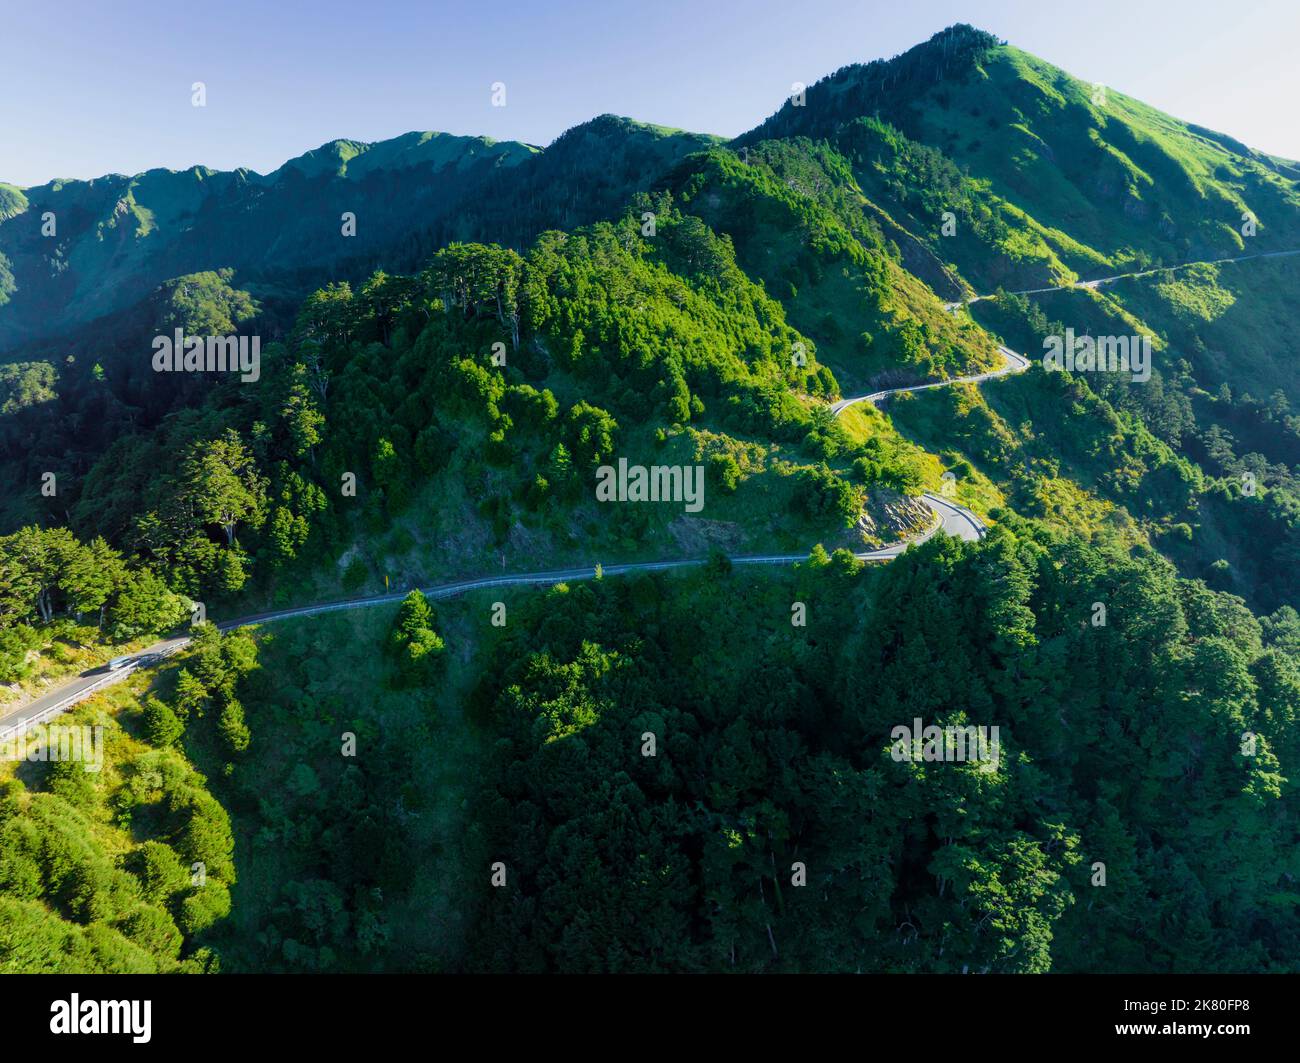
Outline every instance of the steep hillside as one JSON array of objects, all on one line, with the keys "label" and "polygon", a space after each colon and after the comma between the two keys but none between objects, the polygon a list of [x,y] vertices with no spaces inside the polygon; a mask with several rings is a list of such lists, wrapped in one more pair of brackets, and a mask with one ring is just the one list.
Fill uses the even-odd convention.
[{"label": "steep hillside", "polygon": [[947,377],[990,367],[998,362],[990,337],[968,320],[958,320],[946,313],[934,291],[906,268],[911,264],[944,288],[946,280],[936,259],[910,263],[892,240],[888,219],[860,192],[846,160],[828,147],[798,138],[786,141],[764,141],[735,153],[719,150],[696,154],[675,169],[666,182],[683,206],[732,239],[740,264],[784,305],[790,320],[817,341],[822,360],[832,367],[844,388],[861,391],[888,383]]},{"label": "steep hillside", "polygon": [[[376,254],[426,218],[444,211],[495,168],[516,166],[534,151],[518,143],[495,143],[487,139],[413,133],[375,146],[339,140],[293,160],[266,177],[249,171],[219,172],[198,166],[186,171],[153,170],[133,177],[114,175],[90,181],[56,181],[24,191],[25,207],[0,222],[0,252],[12,277],[3,290],[7,298],[0,308],[0,350],[26,340],[58,334],[134,302],[166,279],[197,271],[230,267],[254,274],[283,274],[306,268],[318,272],[352,257]],[[343,236],[343,212],[356,214],[355,237]]]},{"label": "steep hillside", "polygon": [[[1104,274],[1132,265],[1163,264],[1228,256],[1243,251],[1300,247],[1300,191],[1296,170],[1227,137],[1175,119],[1111,89],[1092,84],[970,27],[957,25],[892,60],[849,66],[810,87],[799,106],[793,100],[738,143],[799,135],[827,138],[852,161],[861,187],[983,290]],[[956,232],[942,235],[944,211],[955,214]],[[1255,236],[1242,235],[1250,217],[1257,223]]]},{"label": "steep hillside", "polygon": [[[1294,165],[1094,86],[971,27],[955,26],[897,58],[842,68],[735,142],[602,114],[546,147],[417,133],[375,144],[335,140],[265,175],[199,169],[0,190],[0,683],[27,699],[41,683],[187,624],[198,632],[185,654],[115,687],[109,771],[91,783],[63,771],[0,770],[0,969],[1046,972],[1295,971],[1300,678],[1300,392],[1295,357],[1300,257],[1249,257],[1300,247],[1300,174]],[[178,328],[193,336],[257,336],[258,374],[154,371],[151,341]],[[894,725],[1002,727],[997,764],[895,756]],[[1049,373],[1042,355],[1066,336],[1138,342],[1146,370],[1084,363]],[[965,538],[934,534],[884,566],[866,550],[936,529],[924,491],[968,506]],[[221,635],[194,612],[221,619],[365,595],[376,602]],[[601,493],[614,466],[667,470],[668,500]],[[491,575],[490,586],[435,605],[414,589]],[[221,870],[207,891],[174,873],[199,850]],[[639,577],[606,565],[701,560]],[[509,868],[504,889],[484,886],[489,858]]]},{"label": "steep hillside", "polygon": [[[544,228],[571,228],[618,212],[631,194],[683,154],[714,143],[714,139],[606,116],[569,131],[545,151],[518,143],[434,133],[414,133],[372,144],[339,139],[291,160],[272,173],[156,170],[130,177],[114,175],[91,181],[58,181],[21,191],[0,185],[0,354],[20,344],[38,345],[131,305],[164,281],[184,274],[226,268],[236,270],[242,285],[291,291],[297,300],[331,276],[359,277],[380,262],[391,268],[415,268],[433,250],[452,239],[481,239],[523,247]],[[356,217],[348,235],[345,212]]]}]

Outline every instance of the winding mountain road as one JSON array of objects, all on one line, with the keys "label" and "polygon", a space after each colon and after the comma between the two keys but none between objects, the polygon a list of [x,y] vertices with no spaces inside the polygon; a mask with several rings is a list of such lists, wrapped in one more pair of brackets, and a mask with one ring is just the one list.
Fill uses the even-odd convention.
[{"label": "winding mountain road", "polygon": [[[1121,274],[1063,285],[1016,291],[1007,293],[1013,295],[1041,294],[1082,289],[1096,289],[1123,279],[1147,276],[1186,269],[1198,265],[1214,265],[1270,258],[1294,256],[1300,254],[1300,249],[1264,252],[1215,260],[1205,260]],[[945,309],[953,313],[962,307],[981,301],[995,299],[996,295],[977,295],[967,299],[944,303]]]},{"label": "winding mountain road", "polygon": [[[50,720],[105,687],[120,682],[140,668],[152,666],[189,644],[188,635],[164,640],[132,655],[121,667],[111,671],[106,665],[86,672],[0,717],[0,743],[12,741],[36,726]],[[983,537],[986,527],[975,513],[941,496],[925,492],[921,497],[937,518],[923,534],[878,549],[854,553],[863,561],[887,561],[902,554],[909,546],[924,542],[941,530],[947,535],[972,541]],[[554,584],[596,578],[595,566],[472,579],[420,589],[431,599],[447,598],[471,591],[495,587]],[[409,593],[408,589],[362,598],[259,613],[215,624],[222,631],[270,622],[399,602]],[[884,390],[840,400],[831,405],[832,416],[839,416],[846,408],[865,402],[874,403],[895,394],[927,390],[959,383],[977,383],[1028,370],[1030,360],[1004,347],[999,348],[1005,360],[999,369],[945,381]],[[705,558],[625,563],[600,567],[602,576],[673,570],[704,564]],[[786,565],[808,559],[806,554],[766,554],[731,556],[732,565]]]},{"label": "winding mountain road", "polygon": [[998,347],[1004,358],[1004,363],[1001,367],[984,373],[954,378],[949,380],[884,390],[856,397],[842,399],[831,405],[832,412],[836,417],[845,409],[864,402],[874,403],[896,394],[922,391],[949,386],[960,383],[978,383],[1013,373],[1023,372],[1031,366],[1029,360],[1005,347]]}]

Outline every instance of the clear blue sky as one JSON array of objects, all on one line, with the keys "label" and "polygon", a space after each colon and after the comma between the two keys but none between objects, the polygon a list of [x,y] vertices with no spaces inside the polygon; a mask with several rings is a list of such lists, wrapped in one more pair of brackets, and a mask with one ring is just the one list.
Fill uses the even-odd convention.
[{"label": "clear blue sky", "polygon": [[[373,141],[418,128],[548,143],[572,125],[604,111],[704,132],[735,136],[775,110],[794,81],[812,82],[842,65],[896,54],[955,21],[977,25],[1090,81],[1097,81],[1273,153],[1300,159],[1300,62],[1300,0],[1082,0],[1076,3],[1024,0],[648,0],[644,2],[347,0],[204,0],[51,0],[35,3],[0,0],[0,180],[27,186],[51,179],[199,164],[225,169],[243,165],[265,173],[290,157],[339,137]],[[499,80],[507,85],[507,107],[490,107],[489,86]],[[191,107],[190,85],[206,82],[208,107]]]}]

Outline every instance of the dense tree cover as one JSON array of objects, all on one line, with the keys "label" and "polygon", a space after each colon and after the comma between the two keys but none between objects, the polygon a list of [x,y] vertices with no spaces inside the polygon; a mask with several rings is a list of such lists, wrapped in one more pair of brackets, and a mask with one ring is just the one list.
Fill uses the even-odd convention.
[{"label": "dense tree cover", "polygon": [[52,363],[38,361],[14,363],[0,366],[0,447],[5,454],[14,454],[24,445],[30,446],[47,417],[46,404],[54,402],[57,397],[56,383],[57,373]]},{"label": "dense tree cover", "polygon": [[805,511],[809,519],[820,520],[827,516],[838,519],[843,525],[852,525],[862,512],[862,499],[861,490],[835,475],[826,464],[804,468],[797,476],[797,484],[793,498],[794,505]]},{"label": "dense tree cover", "polygon": [[[1129,556],[1115,543],[1061,540],[1014,521],[977,546],[939,537],[879,572],[822,553],[793,578],[712,571],[683,581],[647,577],[557,589],[532,606],[497,652],[512,663],[485,673],[476,703],[488,727],[505,735],[481,814],[490,831],[490,858],[506,864],[507,887],[491,889],[470,964],[493,969],[584,971],[691,970],[1001,971],[1294,969],[1298,926],[1290,900],[1295,842],[1293,783],[1299,659],[1232,598],[1181,580],[1153,553]],[[927,724],[1000,726],[998,769],[971,762],[900,763],[891,756],[891,728],[919,717]],[[807,629],[790,625],[792,599],[808,604]],[[1096,601],[1106,605],[1105,626],[1094,626]]]},{"label": "dense tree cover", "polygon": [[[338,141],[289,163],[263,180],[202,170],[63,182],[33,190],[32,198],[0,185],[0,307],[9,302],[11,251],[23,278],[21,298],[0,315],[0,352],[21,351],[23,382],[0,377],[0,403],[9,412],[8,390],[57,401],[24,419],[0,419],[0,453],[21,485],[50,468],[77,475],[117,437],[156,425],[169,412],[198,404],[215,382],[186,376],[159,381],[146,356],[151,338],[180,324],[188,334],[229,333],[224,318],[268,342],[284,336],[303,298],[324,281],[345,278],[357,288],[378,268],[418,271],[433,253],[454,240],[483,240],[525,248],[546,228],[570,228],[617,215],[631,196],[684,154],[715,143],[716,139],[603,115],[558,139],[546,152],[514,143],[439,134],[411,134],[374,145]],[[50,208],[61,218],[61,245],[52,259],[30,212]],[[0,514],[11,527],[37,514],[22,495],[3,500]],[[364,218],[351,239],[319,221],[346,210]],[[142,253],[122,254],[119,239]],[[118,239],[103,239],[105,224]],[[20,348],[11,341],[31,334]]]},{"label": "dense tree cover", "polygon": [[[225,269],[180,276],[158,286],[138,303],[90,329],[73,333],[59,344],[29,348],[30,359],[0,368],[0,414],[0,457],[18,484],[35,483],[43,471],[56,470],[63,482],[56,500],[63,501],[74,489],[73,483],[117,438],[157,426],[169,413],[203,403],[220,383],[218,374],[159,374],[152,368],[152,342],[157,335],[172,337],[178,327],[185,336],[260,334],[268,341],[279,331],[278,318],[284,313],[276,297],[257,302],[246,291],[235,287],[233,270]],[[18,510],[15,498],[1,511],[11,520],[29,510]]]},{"label": "dense tree cover", "polygon": [[[1300,702],[1300,622],[1290,608],[1260,622],[1236,598],[1179,578],[1160,556],[1106,540],[1059,536],[1008,515],[980,545],[938,537],[880,569],[819,549],[794,572],[710,565],[689,575],[607,578],[528,596],[512,607],[509,625],[477,647],[471,717],[492,751],[469,809],[475,841],[455,853],[465,931],[436,962],[466,969],[804,971],[1290,970],[1295,966],[1293,769]],[[361,683],[374,683],[365,660],[384,660],[398,700],[359,711],[336,690],[321,698],[302,632],[274,652],[274,673],[255,667],[267,653],[250,638],[203,629],[162,696],[144,699],[138,725],[158,751],[133,755],[107,790],[81,773],[53,771],[39,792],[11,782],[4,828],[11,839],[58,812],[66,845],[89,845],[65,873],[49,848],[0,847],[8,935],[0,951],[10,969],[409,969],[434,962],[394,934],[423,889],[414,862],[445,859],[412,833],[444,779],[416,767],[418,754],[447,724],[428,714],[443,673],[412,674],[401,653],[434,627],[429,603],[412,594],[367,646],[337,621],[327,636]],[[224,923],[233,871],[225,815],[173,746],[218,771],[212,793],[238,817],[261,882],[271,873],[274,893],[258,899],[255,938]],[[999,727],[996,763],[894,759],[894,727],[924,724]],[[114,871],[96,870],[96,842],[71,811],[108,802],[118,822],[148,822],[148,839]],[[229,709],[249,703],[270,740],[229,743]],[[210,892],[195,891],[184,868],[203,860]],[[505,865],[505,886],[491,885],[493,863]],[[793,603],[805,605],[806,625],[791,624]]]},{"label": "dense tree cover", "polygon": [[[893,452],[855,448],[829,420],[812,413],[798,395],[835,397],[835,379],[816,359],[816,345],[786,324],[782,308],[738,268],[729,238],[675,208],[666,194],[636,205],[654,208],[654,232],[644,231],[636,209],[622,219],[570,234],[548,233],[525,255],[495,246],[453,244],[438,252],[416,277],[376,273],[362,285],[331,284],[307,299],[284,343],[267,344],[257,387],[217,380],[197,407],[169,413],[155,429],[118,438],[73,486],[72,524],[82,541],[111,543],[132,570],[150,571],[175,594],[217,603],[269,587],[284,568],[316,569],[357,535],[377,532],[399,516],[431,477],[461,482],[498,542],[520,521],[545,522],[548,504],[581,505],[594,468],[633,445],[621,425],[704,426],[803,448],[806,462],[875,455],[867,470],[881,482],[911,482],[893,467]],[[189,324],[235,314],[239,301],[219,276],[212,285],[177,286],[165,306]],[[622,537],[649,517],[623,514]],[[816,521],[824,509],[807,505],[802,512]]]},{"label": "dense tree cover", "polygon": [[836,372],[858,382],[947,376],[991,366],[997,361],[990,338],[979,329],[944,312],[931,290],[902,268],[899,249],[884,236],[879,211],[862,197],[848,160],[825,144],[795,139],[742,145],[737,152],[716,150],[686,159],[668,178],[684,206],[733,239],[740,265],[782,301],[792,322],[833,355]]},{"label": "dense tree cover", "polygon": [[230,818],[194,762],[229,763],[249,748],[251,737],[237,693],[245,676],[257,666],[257,650],[247,633],[219,634],[211,624],[199,625],[183,662],[164,679],[164,693],[146,693],[104,729],[104,763],[91,772],[79,760],[36,761],[37,772],[18,771],[0,783],[0,908],[0,971],[112,972],[199,971],[219,969],[219,956],[201,943],[202,935],[229,915],[236,874]]},{"label": "dense tree cover", "polygon": [[[255,261],[278,238],[300,273],[213,270],[164,281],[159,261],[119,289],[72,275],[41,291],[80,323],[129,292],[140,301],[0,367],[0,461],[13,489],[0,512],[0,683],[31,678],[34,655],[88,623],[109,643],[147,637],[182,624],[198,599],[220,612],[364,589],[396,566],[405,582],[574,547],[583,558],[685,550],[647,510],[592,502],[593,470],[620,457],[706,465],[714,532],[758,530],[764,550],[841,535],[881,493],[916,493],[945,466],[1008,501],[982,545],[937,539],[880,572],[818,547],[796,574],[734,569],[721,551],[689,578],[596,580],[513,607],[504,638],[454,639],[453,612],[412,591],[391,619],[268,640],[199,625],[189,652],[125,718],[132,735],[101,780],[59,768],[6,780],[0,805],[0,968],[16,970],[387,969],[968,971],[1294,969],[1296,949],[1293,785],[1300,692],[1300,431],[1293,368],[1273,336],[1290,334],[1292,277],[1280,272],[1264,297],[1210,267],[1159,275],[1151,290],[998,296],[950,316],[929,289],[1026,285],[1238,249],[1241,210],[1269,205],[1269,247],[1297,232],[1295,183],[1264,157],[1121,99],[1103,114],[1075,80],[964,26],[892,61],[842,70],[727,150],[714,140],[603,116],[542,151],[477,141],[329,145],[264,182],[256,197],[209,173],[229,201],[195,222],[196,241],[220,218]],[[981,390],[960,385],[898,400],[849,429],[825,408],[839,393],[991,366],[995,333],[1033,357],[1066,326],[1101,334],[1155,331],[1159,358],[1150,382],[1032,372]],[[148,338],[178,328],[189,334],[261,333],[261,380],[152,373]],[[313,260],[317,237],[264,222],[287,204],[335,210],[350,170],[394,207],[361,227],[388,236]],[[198,268],[155,228],[192,174],[104,182],[78,222],[110,207],[117,238],[153,236],[177,271]],[[1000,766],[894,761],[890,730],[913,721],[1002,728]],[[405,942],[428,915],[429,877],[439,880],[439,947]],[[0,305],[17,292],[11,258],[0,252]],[[454,688],[478,679],[467,730]],[[0,185],[0,221],[31,205]],[[411,527],[429,524],[431,552],[414,559]],[[75,182],[30,201],[89,195]],[[489,861],[505,865],[506,885],[488,886]]]},{"label": "dense tree cover", "polygon": [[50,762],[42,779],[25,782],[13,777],[4,781],[0,808],[0,972],[137,973],[215,970],[217,958],[207,949],[184,946],[230,910],[229,887],[235,879],[229,818],[207,790],[205,781],[177,752],[140,746],[109,725],[105,768],[91,774],[77,761]]},{"label": "dense tree cover", "polygon": [[445,643],[434,629],[435,619],[433,608],[422,593],[415,589],[403,600],[389,637],[388,650],[397,663],[397,682],[403,686],[419,684],[438,674]]},{"label": "dense tree cover", "polygon": [[255,316],[256,301],[247,292],[233,287],[234,270],[228,268],[217,271],[206,271],[169,280],[160,286],[152,297],[158,309],[157,325],[160,331],[170,332],[179,327],[191,335],[226,335],[236,333],[239,324]]},{"label": "dense tree cover", "polygon": [[28,527],[0,539],[0,626],[10,632],[34,622],[47,624],[59,616],[92,619],[112,640],[125,640],[169,630],[189,614],[190,601],[169,589],[155,573],[145,566],[129,567],[120,554],[99,537],[83,544],[67,529]]},{"label": "dense tree cover", "polygon": [[1131,316],[1167,350],[1159,388],[1116,388],[1113,383],[1102,392],[1117,408],[1130,411],[1203,470],[1206,487],[1199,506],[1199,525],[1190,542],[1170,544],[1170,553],[1187,568],[1269,610],[1300,597],[1300,580],[1294,560],[1300,553],[1300,421],[1291,410],[1298,395],[1294,367],[1285,340],[1295,308],[1291,295],[1298,273],[1292,258],[1201,267],[1126,281],[1084,308],[1103,322]]},{"label": "dense tree cover", "polygon": [[[229,810],[236,830],[241,881],[233,890],[234,914],[198,940],[219,956],[223,971],[433,970],[442,951],[431,944],[463,933],[473,912],[448,906],[438,896],[468,871],[459,851],[473,831],[462,810],[467,790],[476,783],[474,743],[454,721],[461,713],[455,698],[446,698],[443,712],[433,706],[449,684],[447,654],[439,652],[437,667],[409,659],[404,650],[428,631],[427,603],[414,595],[399,607],[328,615],[298,624],[274,625],[256,633],[256,669],[242,674],[237,690],[255,733],[231,769],[213,770],[213,792]],[[205,765],[230,760],[219,739],[207,738],[202,728],[186,732],[186,748]]]},{"label": "dense tree cover", "polygon": [[[991,409],[951,393],[930,400],[944,407],[945,434],[985,467],[1002,466],[1015,488],[1015,506],[1021,514],[1042,515],[1042,507],[1031,502],[1043,477],[1063,474],[1088,485],[1144,523],[1161,549],[1187,572],[1241,595],[1261,610],[1269,611],[1300,596],[1294,561],[1300,554],[1300,485],[1293,468],[1300,460],[1300,420],[1292,415],[1289,397],[1278,388],[1265,401],[1220,381],[1202,342],[1151,307],[1151,298],[1061,295],[1041,301],[1079,333],[1102,335],[1146,334],[1155,337],[1154,366],[1150,380],[1136,384],[1121,374],[1088,373],[1031,375],[990,393]],[[979,304],[979,318],[1027,353],[1041,351],[1044,337],[1063,335],[1067,325],[1030,298],[998,291],[996,299]],[[1135,319],[1124,309],[1130,302],[1142,306],[1161,327]],[[1206,299],[1216,297],[1214,288],[1189,285]]]},{"label": "dense tree cover", "polygon": [[[178,394],[164,397],[161,383],[107,358],[105,373],[67,363],[73,389],[51,397],[40,371],[17,377],[9,426],[50,400],[69,416],[67,433],[47,436],[49,447],[69,446],[57,469],[89,462],[84,478],[62,472],[45,519],[68,520],[72,528],[27,526],[0,540],[0,680],[27,678],[62,622],[95,624],[106,643],[146,638],[182,625],[198,600],[218,614],[279,583],[282,595],[301,592],[296,574],[318,571],[352,542],[389,526],[430,479],[460,482],[499,542],[520,522],[565,527],[564,508],[581,507],[593,469],[631,444],[624,425],[709,426],[711,480],[719,498],[734,493],[755,466],[730,458],[728,432],[786,441],[807,465],[781,465],[793,484],[791,518],[828,531],[853,523],[872,484],[918,488],[906,455],[876,439],[852,445],[836,424],[795,396],[836,396],[834,377],[817,361],[815,344],[787,325],[782,308],[737,267],[730,239],[674,206],[668,194],[638,202],[624,219],[572,234],[548,233],[525,256],[499,247],[459,244],[442,249],[415,277],[376,273],[360,285],[330,284],[306,300],[282,343],[266,343],[258,386],[177,378]],[[190,748],[200,718],[203,747],[224,766],[246,759],[255,739],[242,699],[186,672],[179,705],[154,696],[144,703],[141,729],[159,749]],[[189,334],[247,328],[256,307],[223,270],[164,284],[136,323],[141,332],[178,328]],[[443,650],[432,625],[414,624],[403,640],[393,684],[408,687],[437,671]],[[619,513],[610,530],[624,544],[644,533],[645,515]],[[356,553],[341,582],[348,592],[365,584],[370,566]],[[106,439],[127,415],[141,418],[139,429]],[[642,230],[640,207],[655,211],[653,236]],[[338,486],[355,475],[359,499]]]}]

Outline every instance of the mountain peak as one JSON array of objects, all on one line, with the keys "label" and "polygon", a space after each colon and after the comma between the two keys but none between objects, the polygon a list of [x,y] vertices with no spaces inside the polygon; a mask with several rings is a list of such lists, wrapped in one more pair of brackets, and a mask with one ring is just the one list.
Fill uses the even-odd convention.
[{"label": "mountain peak", "polygon": [[722,142],[720,138],[708,134],[696,133],[673,127],[660,125],[610,113],[603,113],[567,129],[552,143],[551,148],[593,136],[602,139],[614,137],[641,136],[656,139],[676,137],[684,137],[706,142]]},{"label": "mountain peak", "polygon": [[801,103],[789,98],[777,112],[753,130],[735,139],[737,144],[752,143],[766,138],[800,134],[823,135],[841,122],[866,115],[883,115],[895,112],[938,83],[950,80],[960,81],[994,50],[1007,44],[997,36],[966,24],[954,24],[934,34],[931,38],[891,58],[846,65],[808,87]]},{"label": "mountain peak", "polygon": [[498,141],[482,136],[463,136],[433,131],[412,131],[387,140],[368,142],[346,139],[337,139],[289,160],[265,178],[271,182],[277,181],[293,169],[308,177],[324,175],[357,179],[376,169],[401,169],[424,165],[437,168],[486,155],[500,156],[508,164],[518,163],[537,150],[518,141]]}]

